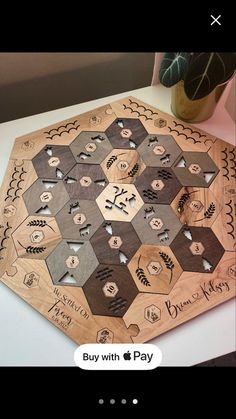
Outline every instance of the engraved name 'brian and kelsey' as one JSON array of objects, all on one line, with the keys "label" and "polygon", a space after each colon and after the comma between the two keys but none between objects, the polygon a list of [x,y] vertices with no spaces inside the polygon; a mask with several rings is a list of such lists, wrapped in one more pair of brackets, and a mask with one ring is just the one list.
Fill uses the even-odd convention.
[{"label": "engraved name 'brian and kelsey'", "polygon": [[188,307],[195,303],[199,300],[203,298],[209,301],[218,293],[219,294],[230,291],[230,286],[225,280],[214,285],[212,280],[200,285],[200,290],[195,293],[193,293],[191,297],[186,300],[179,301],[178,303],[174,303],[170,300],[165,300],[165,305],[168,313],[171,318],[176,319],[178,315]]}]

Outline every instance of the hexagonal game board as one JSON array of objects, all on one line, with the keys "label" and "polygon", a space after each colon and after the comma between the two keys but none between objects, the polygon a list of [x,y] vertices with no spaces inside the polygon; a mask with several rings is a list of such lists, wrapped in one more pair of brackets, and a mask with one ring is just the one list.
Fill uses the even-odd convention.
[{"label": "hexagonal game board", "polygon": [[0,276],[2,281],[55,325],[78,343],[144,342],[235,296],[236,267],[235,263],[236,153],[232,145],[188,125],[132,97],[129,97],[16,139],[1,190],[0,239]]}]

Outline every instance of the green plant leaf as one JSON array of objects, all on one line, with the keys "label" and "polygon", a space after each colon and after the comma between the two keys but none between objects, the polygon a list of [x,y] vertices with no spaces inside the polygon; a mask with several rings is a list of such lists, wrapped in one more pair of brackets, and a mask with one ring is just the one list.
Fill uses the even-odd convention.
[{"label": "green plant leaf", "polygon": [[161,63],[160,71],[159,75],[160,81],[164,86],[169,87],[184,79],[188,68],[191,55],[190,53],[165,53],[163,59]]},{"label": "green plant leaf", "polygon": [[195,100],[200,99],[204,97],[210,93],[216,86],[228,80],[236,69],[236,53],[216,53],[194,53],[186,76],[184,82],[184,86],[185,92],[187,96],[190,100]]}]

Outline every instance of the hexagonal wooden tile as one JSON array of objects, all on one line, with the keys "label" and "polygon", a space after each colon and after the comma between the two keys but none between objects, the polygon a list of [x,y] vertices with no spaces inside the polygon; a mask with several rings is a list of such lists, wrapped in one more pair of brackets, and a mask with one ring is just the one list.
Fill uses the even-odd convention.
[{"label": "hexagonal wooden tile", "polygon": [[[89,242],[68,242],[64,240],[60,242],[60,243],[49,256],[46,260],[47,265],[52,278],[54,284],[65,285],[70,285],[83,286],[98,265],[98,261],[91,245]],[[66,276],[67,272],[75,281],[73,282],[69,281],[70,278],[68,278],[68,283]],[[78,250],[75,250],[77,244]]]},{"label": "hexagonal wooden tile", "polygon": [[152,134],[154,135],[148,135],[142,143],[138,148],[138,151],[147,167],[171,167],[178,157],[181,155],[182,151],[180,147],[179,147],[174,139],[172,135],[158,135]]},{"label": "hexagonal wooden tile", "polygon": [[91,200],[95,200],[97,197],[103,190],[107,183],[106,177],[104,173],[99,165],[85,164],[81,165],[77,164],[68,174],[64,180],[64,183],[70,198],[76,198]]},{"label": "hexagonal wooden tile", "polygon": [[57,223],[60,225],[60,229],[63,239],[71,239],[88,240],[92,237],[95,232],[103,222],[104,220],[96,202],[85,200],[79,200],[73,199],[68,201],[64,207],[60,210],[56,216]]},{"label": "hexagonal wooden tile", "polygon": [[31,258],[38,259],[45,259],[51,252],[59,242],[61,239],[61,235],[57,224],[54,218],[50,217],[40,217],[30,216],[14,231],[13,236],[14,243],[19,257]]},{"label": "hexagonal wooden tile", "polygon": [[103,224],[96,232],[91,239],[91,243],[98,259],[101,264],[117,264],[128,263],[141,244],[141,243],[131,223],[127,223],[115,221],[111,221]]},{"label": "hexagonal wooden tile", "polygon": [[182,226],[180,222],[174,212],[170,206],[153,204],[153,205],[148,204],[144,204],[143,206],[132,220],[132,224],[136,231],[140,239],[143,244],[162,245],[169,245],[176,236]]},{"label": "hexagonal wooden tile", "polygon": [[136,180],[135,185],[142,198],[145,203],[156,204],[170,204],[177,194],[181,188],[181,184],[180,183],[171,169],[166,169],[150,167],[147,167],[139,178]]},{"label": "hexagonal wooden tile", "polygon": [[137,190],[134,185],[128,184],[123,184],[109,183],[109,184],[96,200],[105,220],[121,221],[130,222],[137,213],[142,206],[143,202]]},{"label": "hexagonal wooden tile", "polygon": [[82,131],[75,139],[70,145],[70,148],[75,158],[78,163],[95,164],[101,163],[112,149],[113,148],[104,132],[98,132]]},{"label": "hexagonal wooden tile", "polygon": [[76,162],[72,153],[69,148],[70,147],[58,145],[47,145],[34,157],[32,161],[38,177],[43,179],[54,180],[63,179],[68,172],[72,169]]},{"label": "hexagonal wooden tile", "polygon": [[211,190],[205,188],[193,187],[183,187],[179,192],[173,201],[172,201],[171,205],[182,224],[185,224],[193,226],[206,227],[210,227],[214,222],[220,213],[222,209],[222,204],[217,200],[215,196]]},{"label": "hexagonal wooden tile", "polygon": [[115,149],[110,152],[106,158],[102,163],[101,166],[109,182],[120,183],[134,183],[136,178],[140,176],[140,175],[146,167],[141,158],[139,154],[136,150]]},{"label": "hexagonal wooden tile", "polygon": [[123,316],[131,304],[138,293],[138,289],[133,280],[127,267],[101,264],[86,282],[83,288],[86,297],[93,314],[97,315],[119,317]]},{"label": "hexagonal wooden tile", "polygon": [[148,134],[141,121],[137,119],[125,118],[116,119],[105,132],[110,142],[114,148],[137,148],[142,142]]},{"label": "hexagonal wooden tile", "polygon": [[213,272],[213,271],[219,262],[224,253],[224,249],[210,228],[206,227],[182,227],[182,228],[173,241],[170,246],[177,258],[184,271],[199,272],[205,273],[206,272]]},{"label": "hexagonal wooden tile", "polygon": [[23,195],[24,202],[30,215],[43,214],[49,214],[53,216],[69,201],[69,196],[62,181],[51,182],[38,179]]},{"label": "hexagonal wooden tile", "polygon": [[128,267],[137,286],[140,292],[168,294],[174,286],[183,271],[173,253],[169,247],[161,246],[142,245],[136,253],[128,265]]},{"label": "hexagonal wooden tile", "polygon": [[208,154],[199,152],[184,152],[175,163],[173,167],[173,171],[183,186],[208,187],[212,182],[216,176],[219,171],[218,167],[215,164]]}]

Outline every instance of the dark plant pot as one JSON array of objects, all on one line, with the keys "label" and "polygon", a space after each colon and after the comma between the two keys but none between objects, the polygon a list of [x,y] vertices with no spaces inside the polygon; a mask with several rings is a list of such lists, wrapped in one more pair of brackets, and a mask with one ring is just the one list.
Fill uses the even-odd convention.
[{"label": "dark plant pot", "polygon": [[201,99],[195,100],[189,100],[185,93],[184,88],[184,82],[180,80],[176,85],[172,86],[171,91],[171,108],[176,117],[184,121],[191,122],[200,122],[206,120],[211,117],[220,98],[227,84],[227,83],[218,86],[208,95]]}]

